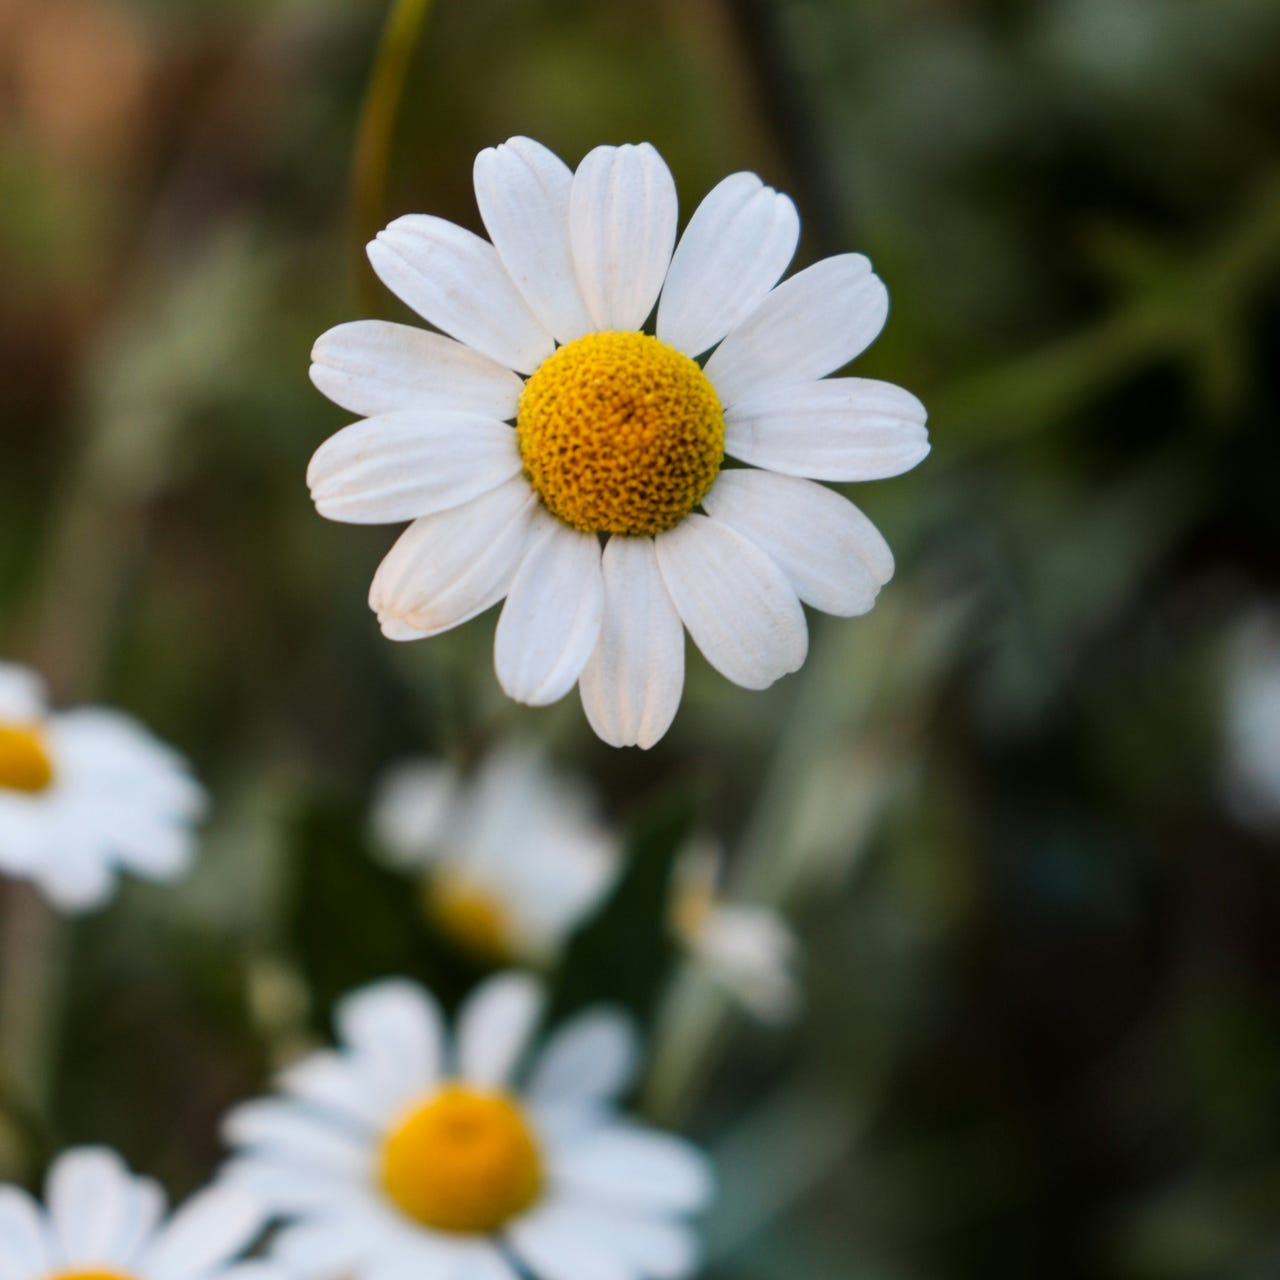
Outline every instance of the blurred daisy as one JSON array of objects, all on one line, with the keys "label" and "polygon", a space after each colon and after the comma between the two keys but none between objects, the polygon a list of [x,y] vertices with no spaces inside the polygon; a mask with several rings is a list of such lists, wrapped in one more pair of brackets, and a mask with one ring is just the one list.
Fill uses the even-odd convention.
[{"label": "blurred daisy", "polygon": [[1224,689],[1224,745],[1223,770],[1227,802],[1238,818],[1248,824],[1264,828],[1280,824],[1280,613],[1256,608],[1238,623],[1226,649]]},{"label": "blurred daisy", "polygon": [[336,1011],[342,1050],[306,1057],[282,1075],[283,1099],[253,1101],[234,1110],[225,1124],[228,1139],[243,1149],[227,1173],[266,1198],[276,1213],[293,1221],[273,1241],[272,1254],[303,1279],[344,1276],[365,1280],[437,1276],[466,1280],[516,1280],[520,1267],[543,1280],[671,1278],[688,1276],[696,1262],[693,1232],[683,1219],[705,1206],[713,1186],[706,1159],[684,1141],[623,1121],[613,1110],[637,1066],[637,1050],[629,1024],[616,1013],[602,1009],[575,1017],[551,1036],[518,1089],[513,1083],[541,1013],[541,991],[531,979],[505,974],[486,983],[463,1005],[451,1043],[433,998],[406,980],[380,982],[347,998]]},{"label": "blurred daisy", "polygon": [[445,763],[415,760],[390,771],[375,797],[372,822],[377,839],[398,866],[424,873],[424,901],[431,920],[456,943],[484,959],[542,964],[552,959],[567,935],[598,903],[616,879],[619,864],[616,840],[595,820],[589,796],[574,783],[552,772],[540,755],[521,747],[506,747],[491,754],[469,780]]},{"label": "blurred daisy", "polygon": [[[307,479],[320,514],[349,523],[412,523],[380,564],[369,601],[389,639],[416,640],[457,626],[506,598],[495,636],[495,670],[506,694],[529,705],[552,704],[576,684],[595,733],[611,744],[650,746],[667,732],[684,685],[684,629],[715,668],[740,686],[759,690],[802,665],[808,648],[803,602],[842,617],[867,612],[894,569],[889,546],[857,507],[816,481],[874,480],[904,472],[927,455],[926,410],[909,392],[879,381],[827,377],[871,344],[887,317],[887,293],[864,256],[849,253],[820,261],[778,285],[798,243],[795,206],[750,173],[733,173],[706,195],[676,245],[677,197],[671,173],[649,144],[598,147],[572,172],[544,146],[520,136],[477,156],[476,196],[491,242],[432,215],[399,217],[368,246],[372,266],[389,289],[445,335],[374,320],[341,325],[321,336],[313,351],[312,380],[333,401],[364,418],[320,446]],[[657,303],[655,336],[640,332]],[[726,454],[749,467],[723,470]]]},{"label": "blurred daisy", "polygon": [[765,1022],[783,1022],[795,1015],[800,995],[794,973],[799,947],[794,935],[779,914],[761,905],[727,903],[720,894],[721,859],[717,850],[701,842],[681,858],[676,870],[671,912],[672,927],[692,963],[734,996],[748,1012]]},{"label": "blurred daisy", "polygon": [[74,912],[98,906],[112,894],[119,869],[152,879],[171,879],[188,870],[194,855],[193,824],[205,807],[204,793],[189,773],[185,761],[130,718],[113,710],[93,707],[58,713],[48,711],[43,683],[32,671],[10,664],[0,664],[0,871],[31,879],[57,907]]},{"label": "blurred daisy", "polygon": [[117,1155],[106,1148],[88,1147],[66,1151],[52,1165],[46,1183],[43,1209],[24,1191],[12,1185],[0,1185],[0,1274],[7,1280],[288,1280],[273,1264],[233,1261],[259,1233],[265,1221],[258,1203],[241,1189],[218,1185],[199,1193],[164,1223],[165,1195],[153,1180],[132,1175]]}]

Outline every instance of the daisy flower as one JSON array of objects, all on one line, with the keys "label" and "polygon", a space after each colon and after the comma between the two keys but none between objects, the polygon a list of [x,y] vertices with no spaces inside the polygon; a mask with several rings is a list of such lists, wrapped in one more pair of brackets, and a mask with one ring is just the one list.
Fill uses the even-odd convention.
[{"label": "daisy flower", "polygon": [[194,855],[193,824],[206,807],[204,794],[182,758],[123,713],[98,707],[55,713],[48,710],[43,682],[31,670],[0,662],[0,872],[31,879],[57,907],[74,912],[101,905],[113,892],[118,869],[161,881],[174,878],[188,870]]},{"label": "daisy flower", "polygon": [[53,1164],[46,1180],[44,1208],[17,1186],[0,1185],[0,1275],[6,1280],[287,1280],[276,1266],[267,1263],[234,1261],[259,1233],[265,1221],[260,1206],[242,1189],[216,1185],[197,1194],[164,1223],[165,1197],[157,1182],[132,1174],[114,1152],[96,1146],[65,1151]]},{"label": "daisy flower", "polygon": [[304,1058],[282,1075],[283,1098],[248,1102],[230,1113],[225,1134],[242,1150],[227,1170],[290,1222],[274,1240],[271,1254],[304,1280],[343,1276],[359,1280],[515,1280],[524,1273],[546,1280],[677,1280],[697,1264],[692,1231],[684,1220],[709,1200],[712,1179],[705,1158],[682,1140],[638,1126],[614,1114],[639,1062],[630,1023],[611,1010],[582,1013],[554,1033],[523,1074],[519,1069],[541,1011],[541,989],[529,978],[506,973],[487,982],[463,1005],[451,1043],[435,1001],[415,983],[393,979],[363,989],[339,1004],[336,1020],[342,1048]]},{"label": "daisy flower", "polygon": [[[667,732],[683,693],[685,629],[713,667],[742,687],[761,690],[802,665],[808,648],[804,604],[844,617],[865,613],[894,569],[890,549],[868,519],[844,497],[814,481],[874,480],[910,469],[928,453],[924,408],[914,396],[882,381],[826,377],[866,349],[886,322],[887,293],[865,256],[846,254],[824,259],[778,284],[798,245],[799,221],[792,202],[745,171],[726,177],[697,207],[677,246],[677,193],[670,171],[650,144],[598,147],[573,172],[543,145],[519,136],[477,156],[474,188],[490,241],[434,216],[412,215],[394,220],[367,248],[373,268],[391,291],[442,333],[374,320],[342,324],[320,337],[313,350],[312,380],[331,400],[363,418],[322,444],[309,465],[308,484],[320,514],[351,523],[410,523],[375,573],[369,601],[389,639],[410,640],[439,634],[505,600],[493,642],[496,675],[509,697],[534,706],[555,702],[577,685],[592,729],[609,744],[651,746]],[[654,334],[641,331],[657,304]]]},{"label": "daisy flower", "polygon": [[595,818],[588,794],[577,784],[552,772],[540,755],[522,746],[508,746],[492,753],[469,780],[445,763],[423,760],[394,767],[380,786],[372,808],[375,837],[397,866],[424,873],[423,894],[428,916],[452,940],[483,959],[547,964],[568,934],[598,903],[616,879],[620,854],[615,839]]},{"label": "daisy flower", "polygon": [[722,858],[712,846],[700,843],[690,848],[677,864],[670,912],[672,928],[692,964],[729,992],[749,1012],[764,1022],[783,1023],[794,1015],[800,998],[794,971],[800,946],[780,914],[760,905],[726,902],[718,886],[722,872]]}]

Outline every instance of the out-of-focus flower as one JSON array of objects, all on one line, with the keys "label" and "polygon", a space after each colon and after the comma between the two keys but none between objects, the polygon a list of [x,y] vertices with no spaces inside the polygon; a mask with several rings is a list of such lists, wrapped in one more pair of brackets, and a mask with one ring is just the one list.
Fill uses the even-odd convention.
[{"label": "out-of-focus flower", "polygon": [[378,840],[399,867],[424,872],[424,903],[433,922],[456,942],[484,959],[542,964],[552,959],[569,931],[593,909],[616,879],[619,863],[617,842],[595,818],[589,795],[573,781],[553,773],[542,757],[529,748],[507,747],[490,754],[473,778],[464,778],[448,764],[416,760],[394,768],[381,785],[373,806],[373,826]]},{"label": "out-of-focus flower", "polygon": [[272,1255],[305,1280],[342,1276],[363,1280],[408,1276],[517,1280],[512,1257],[538,1277],[683,1277],[696,1266],[695,1238],[685,1219],[705,1206],[713,1184],[706,1158],[686,1142],[618,1118],[614,1106],[636,1071],[638,1051],[629,1022],[612,1010],[587,1011],[557,1030],[533,1060],[522,1088],[512,1085],[542,1012],[542,991],[532,979],[508,974],[489,980],[463,1005],[451,1043],[435,1001],[415,983],[393,979],[362,990],[344,1000],[335,1015],[343,1048],[303,1058],[280,1078],[285,1097],[244,1103],[227,1117],[226,1134],[241,1150],[226,1174],[266,1199],[276,1213],[292,1221],[273,1241]]},{"label": "out-of-focus flower", "polygon": [[118,869],[159,880],[176,878],[190,868],[195,848],[193,825],[205,808],[205,796],[183,759],[124,713],[96,707],[56,713],[48,711],[43,681],[29,669],[0,663],[0,872],[31,879],[58,907],[72,912],[101,905],[113,892]]},{"label": "out-of-focus flower", "polygon": [[[759,690],[802,665],[808,649],[802,602],[842,617],[865,613],[893,572],[893,556],[881,535],[852,503],[815,481],[872,480],[904,472],[927,455],[926,410],[909,392],[879,381],[827,377],[871,344],[888,316],[887,292],[864,256],[849,253],[823,260],[778,284],[796,249],[800,225],[792,202],[750,173],[734,173],[708,193],[676,245],[677,199],[672,174],[649,144],[598,147],[573,172],[543,145],[518,137],[478,155],[474,186],[491,243],[439,218],[417,214],[396,219],[368,246],[371,264],[389,289],[447,336],[373,320],[341,325],[320,337],[313,352],[312,380],[333,401],[365,418],[335,435],[313,457],[307,479],[320,514],[351,523],[413,522],[381,563],[369,599],[388,638],[406,641],[439,634],[506,600],[494,638],[496,675],[509,697],[532,706],[553,703],[577,685],[595,733],[613,745],[651,746],[667,732],[684,684],[684,628],[717,671],[741,686]],[[639,332],[657,303],[656,336]],[[726,453],[750,467],[721,469]]]},{"label": "out-of-focus flower", "polygon": [[[587,789],[551,770],[543,757],[529,747],[509,746],[494,751],[469,780],[448,764],[430,760],[409,761],[390,770],[374,798],[372,822],[376,838],[396,866],[424,873],[423,897],[428,916],[441,931],[480,959],[544,964],[553,959],[569,932],[589,914],[616,882],[621,866],[621,840],[598,821]],[[672,931],[690,961],[727,989],[752,1014],[766,1021],[783,1021],[795,1011],[798,993],[793,971],[799,946],[781,916],[765,907],[727,902],[719,886],[723,857],[711,842],[699,839],[680,858],[672,885],[670,920]]]},{"label": "out-of-focus flower", "polygon": [[720,894],[721,857],[711,845],[698,843],[681,858],[674,881],[671,914],[672,926],[692,962],[727,990],[751,1013],[765,1022],[783,1022],[794,1015],[800,994],[794,973],[799,948],[794,935],[779,914],[761,905],[727,903]]},{"label": "out-of-focus flower", "polygon": [[1224,767],[1227,798],[1233,809],[1244,821],[1257,825],[1269,826],[1280,823],[1280,614],[1260,613],[1250,616],[1229,645],[1225,685],[1225,744]]},{"label": "out-of-focus flower", "polygon": [[43,1208],[18,1186],[0,1185],[0,1274],[7,1280],[288,1280],[273,1263],[235,1261],[265,1225],[262,1207],[245,1189],[216,1185],[195,1195],[165,1223],[165,1194],[153,1180],[132,1174],[116,1154],[106,1148],[84,1147],[63,1152],[48,1171]]}]

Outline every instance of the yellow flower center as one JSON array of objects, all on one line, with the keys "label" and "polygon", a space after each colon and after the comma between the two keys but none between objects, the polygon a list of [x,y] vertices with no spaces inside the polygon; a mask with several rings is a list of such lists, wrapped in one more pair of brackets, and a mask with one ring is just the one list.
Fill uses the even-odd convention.
[{"label": "yellow flower center", "polygon": [[442,871],[430,874],[424,884],[424,899],[427,913],[439,929],[472,953],[489,960],[503,960],[511,957],[515,950],[515,928],[505,904],[494,894],[455,874]]},{"label": "yellow flower center", "polygon": [[587,532],[649,536],[670,529],[694,509],[716,479],[724,454],[724,419],[717,393],[696,362],[654,337],[636,332],[604,331],[589,334],[559,347],[528,379],[518,404],[517,435],[526,475],[547,508],[565,523]]},{"label": "yellow flower center", "polygon": [[536,1142],[518,1105],[504,1093],[474,1090],[458,1084],[447,1084],[410,1113],[384,1140],[381,1156],[381,1185],[388,1195],[405,1213],[426,1226],[445,1232],[480,1234],[495,1231],[534,1202],[542,1187],[541,1160]]},{"label": "yellow flower center", "polygon": [[690,943],[698,938],[710,920],[716,909],[717,901],[714,891],[708,883],[698,881],[682,886],[675,892],[671,910],[672,923],[679,937]]},{"label": "yellow flower center", "polygon": [[133,1278],[125,1273],[104,1269],[88,1268],[56,1272],[49,1276],[46,1280],[133,1280]]},{"label": "yellow flower center", "polygon": [[0,724],[0,789],[11,789],[33,794],[45,790],[54,780],[54,769],[41,732],[36,726]]}]

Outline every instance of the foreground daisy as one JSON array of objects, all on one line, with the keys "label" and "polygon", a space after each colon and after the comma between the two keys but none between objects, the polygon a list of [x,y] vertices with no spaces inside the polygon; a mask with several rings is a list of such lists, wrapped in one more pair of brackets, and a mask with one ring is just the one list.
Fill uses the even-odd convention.
[{"label": "foreground daisy", "polygon": [[747,1011],[764,1022],[782,1023],[794,1016],[800,999],[794,971],[799,953],[798,941],[781,916],[763,905],[727,902],[719,887],[723,862],[717,850],[699,843],[680,859],[675,875],[671,911],[672,927],[690,961],[734,997]]},{"label": "foreground daisy", "polygon": [[172,879],[188,869],[194,854],[193,824],[205,807],[204,795],[182,758],[122,713],[97,707],[57,713],[48,710],[43,683],[35,673],[12,664],[0,664],[0,872],[31,879],[57,907],[74,912],[100,905],[112,894],[119,869],[152,879]]},{"label": "foreground daisy", "polygon": [[[759,690],[802,665],[808,647],[803,603],[843,617],[866,612],[894,569],[890,548],[859,509],[817,481],[873,480],[907,471],[928,453],[924,408],[914,396],[882,381],[826,378],[871,344],[888,316],[887,291],[860,254],[826,258],[778,285],[798,245],[799,222],[793,204],[750,173],[733,173],[706,195],[676,245],[677,199],[671,172],[649,144],[598,147],[572,172],[544,146],[520,136],[478,155],[474,176],[479,208],[492,243],[434,216],[413,215],[394,220],[368,247],[371,263],[387,287],[445,335],[374,320],[341,325],[321,336],[313,351],[312,381],[336,403],[364,418],[320,446],[307,479],[320,514],[352,523],[412,522],[375,574],[369,601],[389,639],[408,640],[440,634],[506,598],[495,636],[495,671],[508,696],[533,706],[554,703],[578,683],[585,712],[596,733],[610,744],[650,746],[665,734],[681,701],[685,628],[713,667],[740,686]],[[640,332],[657,303],[655,335]],[[727,454],[749,468],[721,469]]]},{"label": "foreground daisy", "polygon": [[675,1280],[692,1272],[696,1259],[692,1232],[683,1220],[707,1202],[712,1184],[705,1158],[683,1141],[621,1120],[613,1109],[637,1067],[637,1050],[627,1021],[605,1009],[581,1015],[555,1032],[524,1074],[518,1071],[541,1013],[540,988],[531,980],[504,974],[481,987],[462,1008],[451,1041],[433,998],[413,983],[394,979],[362,990],[340,1004],[336,1018],[343,1049],[307,1057],[282,1075],[283,1099],[251,1102],[233,1111],[226,1122],[227,1138],[242,1149],[227,1174],[267,1199],[276,1213],[294,1221],[273,1241],[272,1254],[304,1280],[341,1276],[362,1280],[405,1280],[438,1276],[458,1280],[512,1280],[527,1273],[541,1280]]},{"label": "foreground daisy", "polygon": [[0,1275],[6,1280],[289,1280],[276,1266],[261,1262],[233,1262],[260,1232],[264,1221],[259,1204],[242,1190],[219,1185],[197,1194],[164,1223],[165,1195],[154,1181],[131,1174],[119,1157],[106,1148],[88,1147],[67,1151],[52,1164],[46,1183],[44,1209],[16,1186],[0,1185]]},{"label": "foreground daisy", "polygon": [[429,916],[453,941],[483,959],[544,964],[552,959],[570,931],[594,908],[615,881],[619,865],[617,841],[594,817],[589,796],[572,782],[552,772],[543,759],[530,749],[511,745],[493,752],[470,779],[440,761],[417,761],[398,766],[386,777],[374,801],[373,822],[376,838],[398,866],[424,873],[424,900]]}]

